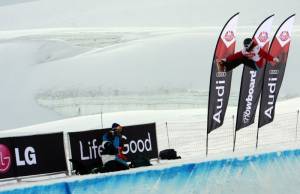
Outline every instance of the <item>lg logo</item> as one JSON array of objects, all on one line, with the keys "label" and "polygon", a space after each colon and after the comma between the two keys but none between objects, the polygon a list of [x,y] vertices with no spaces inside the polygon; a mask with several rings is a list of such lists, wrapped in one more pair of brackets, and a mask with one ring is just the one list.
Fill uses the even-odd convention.
[{"label": "lg logo", "polygon": [[[20,149],[19,148],[15,148],[15,157],[16,165],[18,166],[33,165],[37,164],[37,162],[34,148],[29,146],[25,148],[24,152],[20,151]],[[11,166],[12,156],[7,146],[3,144],[0,144],[0,173],[4,174],[4,173],[8,172]]]},{"label": "lg logo", "polygon": [[26,164],[28,165],[32,165],[37,164],[36,158],[35,151],[33,147],[26,147],[24,151],[24,158],[23,160],[20,156],[20,153],[19,148],[15,148],[15,150],[16,162],[17,166],[25,166]]},{"label": "lg logo", "polygon": [[11,163],[11,155],[10,150],[7,148],[8,147],[2,144],[0,144],[0,173],[5,173],[10,169]]}]

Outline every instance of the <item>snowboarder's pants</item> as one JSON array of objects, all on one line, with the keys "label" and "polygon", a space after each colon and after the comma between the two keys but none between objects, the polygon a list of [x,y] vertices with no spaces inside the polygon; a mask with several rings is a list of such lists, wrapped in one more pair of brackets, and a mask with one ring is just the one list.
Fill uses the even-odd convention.
[{"label": "snowboarder's pants", "polygon": [[241,64],[243,64],[249,67],[254,70],[258,70],[259,69],[256,65],[256,63],[252,60],[249,59],[245,57],[241,58],[243,59],[238,59],[233,61],[227,62],[228,61],[224,62],[225,69],[227,73],[228,72],[235,68]]}]

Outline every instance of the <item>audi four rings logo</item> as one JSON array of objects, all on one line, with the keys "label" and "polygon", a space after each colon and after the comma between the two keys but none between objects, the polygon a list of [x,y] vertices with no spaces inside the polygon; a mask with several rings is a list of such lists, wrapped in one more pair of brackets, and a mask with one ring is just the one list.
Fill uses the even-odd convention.
[{"label": "audi four rings logo", "polygon": [[235,36],[234,37],[234,32],[232,31],[227,31],[225,34],[224,39],[229,42],[233,40]]},{"label": "audi four rings logo", "polygon": [[2,144],[0,144],[0,173],[4,174],[5,173],[10,169],[11,165],[11,155],[10,151],[6,145]]},{"label": "audi four rings logo", "polygon": [[280,40],[283,41],[287,41],[290,37],[289,32],[287,31],[282,31],[280,35]]},{"label": "audi four rings logo", "polygon": [[263,31],[261,32],[260,33],[258,37],[258,40],[263,43],[267,41],[268,39],[268,33]]},{"label": "audi four rings logo", "polygon": [[226,77],[226,72],[217,72],[216,75],[216,77]]},{"label": "audi four rings logo", "polygon": [[274,75],[275,75],[279,74],[279,70],[269,70],[269,74]]}]

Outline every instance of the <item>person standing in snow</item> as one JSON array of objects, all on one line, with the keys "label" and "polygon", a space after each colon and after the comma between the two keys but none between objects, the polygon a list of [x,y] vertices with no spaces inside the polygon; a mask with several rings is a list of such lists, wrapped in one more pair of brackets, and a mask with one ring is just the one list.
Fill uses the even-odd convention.
[{"label": "person standing in snow", "polygon": [[122,135],[123,127],[117,123],[113,123],[112,126],[112,130],[109,131],[103,135],[102,140],[102,153],[101,153],[104,166],[104,172],[116,171],[120,170],[124,170],[129,168],[127,163],[127,159],[125,155],[123,153],[122,154],[124,141],[126,140],[126,137]]},{"label": "person standing in snow", "polygon": [[217,66],[219,72],[226,72],[230,71],[235,68],[241,64],[243,64],[249,67],[254,70],[258,70],[262,68],[264,65],[264,60],[271,61],[272,66],[279,62],[279,59],[270,55],[266,52],[257,44],[250,38],[246,38],[243,42],[243,44],[244,48],[240,51],[232,55],[231,55],[224,59],[216,59]]}]

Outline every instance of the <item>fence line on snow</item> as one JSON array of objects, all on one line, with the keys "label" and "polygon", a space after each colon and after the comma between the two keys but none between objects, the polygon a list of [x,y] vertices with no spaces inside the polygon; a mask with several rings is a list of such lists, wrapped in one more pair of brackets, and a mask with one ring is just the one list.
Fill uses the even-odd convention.
[{"label": "fence line on snow", "polygon": [[[275,146],[282,145],[286,147],[292,145],[296,145],[300,146],[300,142],[298,137],[299,117],[299,110],[292,112],[276,114],[273,122],[260,128],[259,138],[257,142],[257,120],[256,118],[255,123],[245,128],[241,129],[235,134],[235,115],[227,116],[224,120],[223,126],[213,131],[209,134],[208,149],[208,154],[222,154],[232,152],[243,152],[246,150],[250,150],[254,151],[257,149],[271,148]],[[157,136],[158,148],[159,151],[165,149],[173,148],[184,158],[191,156],[198,156],[202,158],[206,157],[206,143],[207,131],[206,127],[207,125],[206,120],[201,120],[197,121],[169,121],[156,123],[156,129],[159,136]],[[20,182],[19,176],[15,179],[9,179],[5,181]],[[103,126],[103,116],[101,112],[101,126]],[[69,145],[65,145],[67,151],[70,151]],[[235,145],[234,142],[234,137],[236,134]],[[43,174],[37,176],[38,177],[43,177]],[[26,178],[31,178],[35,176],[29,176]],[[64,138],[66,138],[66,133],[64,133]],[[60,173],[56,176],[62,176]],[[71,174],[67,174],[69,177]]]},{"label": "fence line on snow", "polygon": [[[213,131],[209,134],[208,145],[208,154],[215,154],[229,152],[241,152],[246,150],[256,150],[278,145],[290,145],[298,143],[299,114],[299,110],[292,112],[276,114],[273,122],[260,128],[257,137],[258,123],[256,118],[255,123],[245,128],[239,130],[236,134],[236,141],[234,144],[235,126],[235,115],[225,117],[223,126]],[[200,121],[168,121],[164,123],[157,123],[157,130],[161,134],[166,134],[166,136],[158,137],[159,150],[173,148],[177,150],[180,154],[188,156],[197,153],[201,156],[206,156],[206,135],[207,131],[206,126],[206,120],[202,120]],[[164,129],[167,131],[163,133]]]}]

